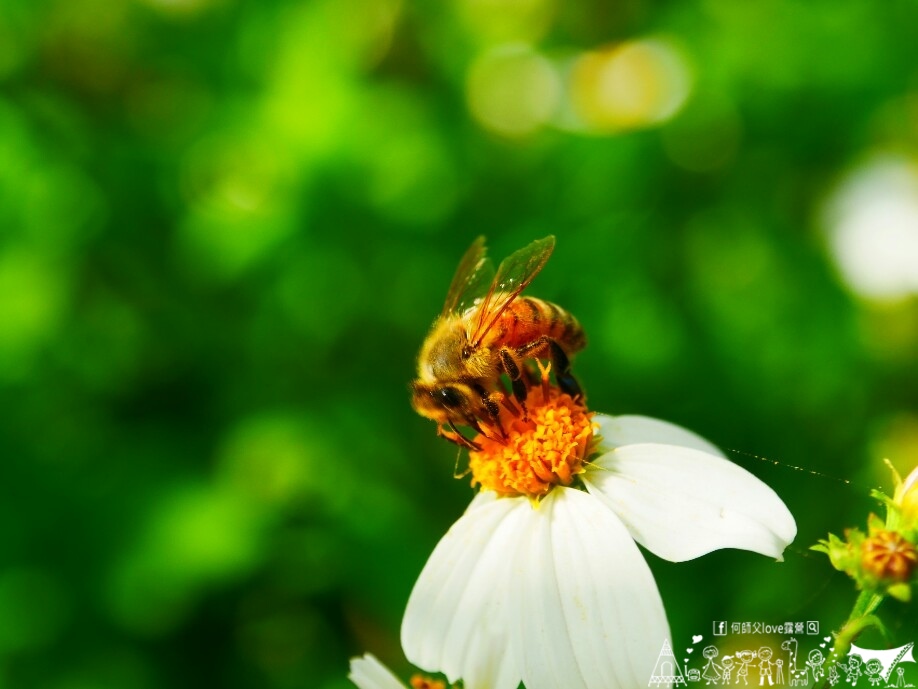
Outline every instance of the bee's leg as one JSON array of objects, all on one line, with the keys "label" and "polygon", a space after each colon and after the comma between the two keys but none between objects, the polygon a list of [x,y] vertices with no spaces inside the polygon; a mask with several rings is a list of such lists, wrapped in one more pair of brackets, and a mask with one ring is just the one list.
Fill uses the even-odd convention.
[{"label": "bee's leg", "polygon": [[491,440],[503,443],[507,437],[499,418],[499,408],[496,403],[488,399],[484,400],[485,405],[488,409],[490,420],[497,428],[499,436],[495,438],[493,428],[483,418],[479,424],[479,418],[471,415],[465,417],[466,423],[477,433]]},{"label": "bee's leg", "polygon": [[504,369],[510,380],[513,394],[523,411],[524,418],[528,418],[528,412],[526,407],[527,389],[526,382],[523,377],[523,371],[521,366],[517,363],[516,356],[517,352],[508,347],[502,347],[500,350],[501,361]]},{"label": "bee's leg", "polygon": [[569,358],[557,341],[549,338],[549,347],[557,381],[562,391],[575,398],[579,396],[583,398],[583,392],[578,382],[571,372],[571,368]]},{"label": "bee's leg", "polygon": [[461,434],[452,421],[448,421],[451,431],[444,430],[441,424],[437,426],[437,435],[461,447],[476,451],[480,451],[481,447],[476,443]]},{"label": "bee's leg", "polygon": [[500,408],[499,404],[503,404],[514,416],[519,417],[520,412],[508,397],[500,392],[495,392],[488,395],[484,402],[493,422],[500,434],[501,441],[505,443],[508,437],[500,418]]},{"label": "bee's leg", "polygon": [[[501,390],[497,392],[491,393],[491,397],[495,399],[507,409],[514,417],[519,418],[521,414],[521,410],[513,403],[513,395],[512,388],[509,388],[502,377],[500,381]],[[532,379],[528,377],[531,373],[527,367],[523,367],[522,371],[528,382]]]},{"label": "bee's leg", "polygon": [[553,365],[557,382],[561,390],[573,397],[583,395],[581,387],[571,372],[570,360],[557,341],[547,336],[543,336],[532,342],[522,346],[516,350],[516,354],[522,357],[536,356],[546,350]]},{"label": "bee's leg", "polygon": [[495,393],[492,393],[490,397],[498,402],[506,408],[514,417],[519,418],[521,414],[521,410],[513,403],[512,399],[502,392]]},{"label": "bee's leg", "polygon": [[[481,398],[481,401],[488,414],[490,422],[496,427],[501,441],[506,440],[507,436],[500,419],[500,408],[499,404],[502,402],[506,405],[507,401],[505,395],[498,391],[488,393],[486,389],[479,385],[475,385],[474,388]],[[490,435],[481,430],[474,418],[472,423],[468,424],[490,439]],[[507,408],[513,411],[512,407]]]}]

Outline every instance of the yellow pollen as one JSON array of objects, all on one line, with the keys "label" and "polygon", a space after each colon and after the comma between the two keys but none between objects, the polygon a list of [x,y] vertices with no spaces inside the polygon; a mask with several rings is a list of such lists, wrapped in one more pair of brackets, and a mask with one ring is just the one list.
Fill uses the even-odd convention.
[{"label": "yellow pollen", "polygon": [[506,415],[502,417],[507,436],[505,440],[478,435],[475,440],[482,450],[470,452],[470,468],[472,475],[472,485],[480,485],[483,490],[492,490],[503,496],[528,496],[532,501],[543,497],[556,485],[571,485],[576,475],[583,472],[583,462],[590,447],[593,436],[592,412],[587,410],[581,399],[575,399],[552,386],[531,387],[527,397],[528,419]]}]

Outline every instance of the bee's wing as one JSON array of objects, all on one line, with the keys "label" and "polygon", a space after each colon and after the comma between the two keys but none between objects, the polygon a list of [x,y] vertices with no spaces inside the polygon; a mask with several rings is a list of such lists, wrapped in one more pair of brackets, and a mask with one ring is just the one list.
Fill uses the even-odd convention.
[{"label": "bee's wing", "polygon": [[475,299],[483,295],[489,284],[493,282],[494,272],[493,264],[486,256],[485,240],[484,236],[479,236],[466,252],[460,262],[447,293],[441,316],[461,312],[473,304]]},{"label": "bee's wing", "polygon": [[497,321],[502,313],[543,268],[553,251],[556,239],[552,235],[533,242],[509,256],[501,263],[487,293],[480,306],[477,317],[470,327],[469,339],[473,346],[479,345],[484,336]]}]

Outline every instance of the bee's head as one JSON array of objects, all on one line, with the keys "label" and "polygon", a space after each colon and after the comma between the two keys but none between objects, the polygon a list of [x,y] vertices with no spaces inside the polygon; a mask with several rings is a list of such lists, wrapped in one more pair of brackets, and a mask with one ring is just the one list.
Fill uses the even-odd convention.
[{"label": "bee's head", "polygon": [[457,382],[431,384],[417,379],[411,385],[412,398],[411,403],[416,412],[439,423],[465,423],[470,416],[475,416],[478,411],[475,402],[479,397],[466,383]]}]

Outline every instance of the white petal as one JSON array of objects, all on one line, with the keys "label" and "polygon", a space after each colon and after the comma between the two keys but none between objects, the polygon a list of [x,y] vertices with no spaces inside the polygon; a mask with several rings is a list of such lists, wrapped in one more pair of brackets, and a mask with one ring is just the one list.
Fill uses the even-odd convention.
[{"label": "white petal", "polygon": [[494,491],[486,490],[482,490],[475,494],[475,495],[463,514],[465,514],[484,505],[492,503],[499,499],[497,495]]},{"label": "white petal", "polygon": [[602,499],[622,520],[637,541],[660,557],[672,561],[689,560],[720,548],[740,548],[780,559],[784,549],[796,537],[796,524],[789,510],[771,488],[748,472],[730,461],[695,449],[657,444],[627,445],[594,459],[584,478],[588,490]]},{"label": "white petal", "polygon": [[631,689],[648,685],[659,649],[670,634],[660,596],[647,564],[624,526],[599,500],[579,490],[555,488],[523,521],[525,545],[516,552],[513,594],[514,644],[522,665],[523,681],[528,689]]},{"label": "white petal", "polygon": [[598,448],[601,453],[628,445],[649,443],[673,445],[696,449],[718,456],[723,456],[721,451],[702,437],[680,426],[650,417],[635,415],[612,416],[597,414],[593,419],[600,427],[598,433],[602,438]]},{"label": "white petal", "polygon": [[350,671],[348,678],[360,689],[406,689],[405,685],[398,680],[392,672],[370,653],[358,658],[352,658],[350,662]]},{"label": "white petal", "polygon": [[408,660],[422,669],[445,673],[451,683],[462,677],[466,689],[515,689],[520,680],[520,672],[514,657],[509,653],[507,597],[512,559],[520,538],[520,518],[533,509],[525,498],[482,498],[476,500],[440,541],[425,566],[410,596],[401,630],[402,645]]}]

